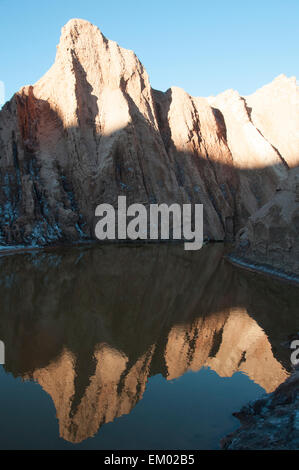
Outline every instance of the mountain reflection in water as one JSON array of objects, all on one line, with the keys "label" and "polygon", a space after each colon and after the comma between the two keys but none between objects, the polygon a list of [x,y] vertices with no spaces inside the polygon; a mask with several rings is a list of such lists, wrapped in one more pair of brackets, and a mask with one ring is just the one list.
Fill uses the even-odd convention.
[{"label": "mountain reflection in water", "polygon": [[297,310],[299,298],[299,288],[239,270],[223,260],[224,245],[208,245],[198,252],[184,252],[182,245],[105,246],[76,248],[10,256],[0,258],[0,339],[4,341],[6,349],[5,371],[23,379],[37,381],[53,400],[59,423],[60,436],[66,441],[77,443],[95,435],[104,424],[130,412],[143,397],[149,377],[161,373],[167,381],[181,376],[189,370],[197,371],[207,366],[222,377],[229,377],[240,370],[269,393],[287,378],[290,370],[290,351],[283,344],[290,335],[299,330]]}]

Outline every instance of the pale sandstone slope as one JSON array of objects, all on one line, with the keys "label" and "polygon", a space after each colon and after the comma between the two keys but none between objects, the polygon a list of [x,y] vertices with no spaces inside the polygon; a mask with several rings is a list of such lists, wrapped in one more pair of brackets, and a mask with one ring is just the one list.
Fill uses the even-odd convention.
[{"label": "pale sandstone slope", "polygon": [[221,112],[225,121],[227,136],[227,142],[232,154],[233,164],[238,170],[240,181],[240,192],[237,202],[238,205],[237,212],[240,222],[239,227],[245,223],[249,215],[254,213],[273,196],[279,181],[287,177],[287,166],[281,156],[277,151],[261,134],[252,122],[248,108],[245,99],[239,95],[239,93],[233,90],[229,90],[213,98],[208,99],[210,104]]},{"label": "pale sandstone slope", "polygon": [[276,78],[273,82],[263,87],[250,96],[246,97],[246,101],[249,107],[252,121],[256,127],[262,134],[280,153],[290,167],[298,166],[299,162],[299,89],[295,77],[289,78],[282,74]]}]

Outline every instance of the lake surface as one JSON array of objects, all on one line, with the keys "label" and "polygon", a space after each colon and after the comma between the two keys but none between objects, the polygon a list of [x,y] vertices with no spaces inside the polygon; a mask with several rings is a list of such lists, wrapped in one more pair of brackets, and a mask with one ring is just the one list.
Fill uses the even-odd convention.
[{"label": "lake surface", "polygon": [[223,259],[224,245],[208,245],[198,252],[185,252],[182,245],[116,245],[88,246],[12,255],[0,257],[0,338],[5,344],[5,365],[0,367],[0,449],[219,449],[221,438],[239,427],[239,421],[231,415],[249,401],[274,390],[291,372],[289,341],[299,330],[299,288],[233,267]]}]

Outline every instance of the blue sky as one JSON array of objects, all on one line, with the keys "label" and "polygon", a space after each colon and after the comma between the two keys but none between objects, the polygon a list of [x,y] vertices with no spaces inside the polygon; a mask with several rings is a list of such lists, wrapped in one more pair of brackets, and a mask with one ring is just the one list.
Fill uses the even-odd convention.
[{"label": "blue sky", "polygon": [[6,100],[23,85],[32,84],[40,78],[53,63],[62,26],[71,18],[83,18],[97,25],[108,38],[116,41],[122,46],[134,50],[148,71],[152,86],[158,89],[165,90],[173,85],[182,87],[189,93],[196,96],[214,95],[228,88],[235,88],[243,95],[249,94],[270,81],[281,73],[299,78],[299,0],[109,0],[0,0],[0,80],[5,82]]}]

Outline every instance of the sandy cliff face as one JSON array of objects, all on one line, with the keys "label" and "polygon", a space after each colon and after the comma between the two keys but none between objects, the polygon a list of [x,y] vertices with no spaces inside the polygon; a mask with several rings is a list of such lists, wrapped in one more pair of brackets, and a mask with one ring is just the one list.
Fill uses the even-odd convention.
[{"label": "sandy cliff face", "polygon": [[[156,202],[177,203],[199,202],[204,204],[204,236],[214,239],[232,238],[236,232],[256,210],[269,200],[280,180],[286,178],[288,162],[292,167],[297,161],[295,150],[297,145],[296,122],[289,118],[284,121],[284,133],[277,134],[271,127],[271,114],[275,130],[280,121],[280,104],[287,95],[286,114],[290,108],[293,116],[298,114],[298,103],[292,94],[298,95],[297,86],[287,80],[276,81],[266,89],[262,107],[254,94],[250,99],[251,113],[244,99],[235,92],[229,92],[214,98],[194,98],[178,88],[172,88],[165,93],[152,90],[147,73],[133,52],[124,49],[104,37],[98,28],[83,20],[71,20],[63,29],[54,65],[35,85],[22,88],[0,112],[0,209],[0,244],[46,245],[53,243],[94,238],[94,209],[101,202],[116,204],[118,195],[127,195],[128,203],[139,202],[147,204]],[[289,132],[293,136],[287,148],[279,143]],[[276,95],[273,111],[269,102],[271,94]]]},{"label": "sandy cliff face", "polygon": [[286,172],[287,165],[277,150],[264,137],[255,126],[251,118],[250,111],[246,102],[245,98],[241,97],[236,91],[229,90],[213,98],[209,98],[209,103],[222,113],[226,126],[227,138],[227,142],[232,154],[233,164],[238,171],[239,181],[239,193],[237,199],[236,215],[238,222],[238,228],[244,225],[249,216],[253,214],[272,197],[276,189],[278,182],[286,177],[287,171]]},{"label": "sandy cliff face", "polygon": [[130,201],[154,201],[157,197],[168,202],[176,193],[175,177],[158,131],[148,77],[134,53],[120,48],[116,43],[107,40],[96,27],[85,21],[73,20],[63,28],[55,63],[45,76],[33,87],[24,87],[1,112],[1,169],[4,187],[2,197],[6,221],[3,228],[3,239],[8,242],[47,243],[61,239],[73,240],[93,237],[94,227],[93,218],[96,205],[102,202],[116,203],[118,195],[127,194]]},{"label": "sandy cliff face", "polygon": [[295,77],[288,78],[284,75],[280,75],[271,83],[263,87],[250,96],[246,97],[246,100],[252,121],[256,127],[261,133],[276,149],[285,160],[290,167],[298,166],[299,162],[299,89]]}]

